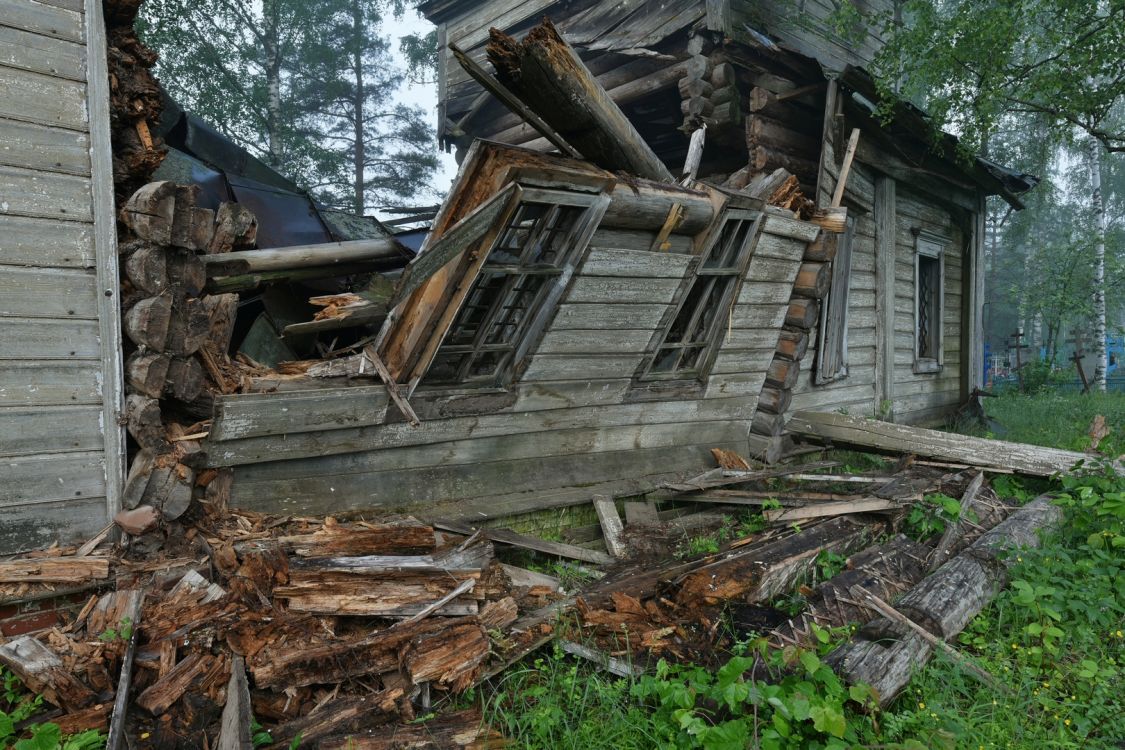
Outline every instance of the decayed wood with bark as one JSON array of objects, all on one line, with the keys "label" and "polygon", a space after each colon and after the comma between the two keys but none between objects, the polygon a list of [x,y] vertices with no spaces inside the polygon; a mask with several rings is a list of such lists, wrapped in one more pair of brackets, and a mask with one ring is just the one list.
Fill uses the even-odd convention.
[{"label": "decayed wood with bark", "polygon": [[[352,615],[394,617],[410,616],[419,613],[435,600],[448,594],[464,581],[479,579],[480,571],[428,571],[424,572],[379,570],[365,576],[359,571],[305,570],[295,567],[290,570],[289,585],[274,588],[274,596],[287,600],[289,610],[330,615]],[[438,613],[449,616],[477,614],[478,601],[470,594],[465,594],[444,606]]]},{"label": "decayed wood with bark", "polygon": [[[1039,542],[1039,532],[1057,525],[1061,521],[1062,511],[1044,496],[1016,511],[983,535],[970,547],[944,565],[893,604],[897,611],[935,636],[947,640],[957,635],[984,607],[1006,583],[1006,567],[1014,562],[1005,553],[1019,547],[1036,547]],[[829,654],[826,661],[851,683],[867,683],[877,690],[882,707],[890,704],[908,682],[911,676],[931,655],[933,646],[916,633],[884,618],[879,618],[862,627],[852,639]]]},{"label": "decayed wood with bark", "polygon": [[248,209],[236,203],[224,202],[220,206],[215,216],[215,224],[212,237],[208,249],[210,253],[226,253],[235,248],[244,247],[251,247],[256,243],[257,227],[257,220],[253,213]]},{"label": "decayed wood with bark", "polygon": [[364,696],[347,696],[328,701],[316,711],[275,728],[271,733],[275,743],[268,748],[287,748],[298,736],[302,747],[313,746],[317,740],[332,735],[350,731],[357,731],[373,726],[384,724],[400,716],[399,702],[404,699],[404,691],[400,686]]},{"label": "decayed wood with bark", "polygon": [[476,617],[450,619],[431,618],[409,623],[400,623],[368,636],[352,640],[338,639],[329,643],[308,644],[292,640],[284,644],[268,644],[249,659],[249,668],[257,688],[337,683],[350,678],[381,674],[397,671],[405,646],[415,640],[455,626],[462,621],[480,626]]},{"label": "decayed wood with bark", "polygon": [[928,547],[900,533],[891,540],[859,552],[848,559],[846,569],[815,587],[806,597],[807,604],[803,612],[772,632],[771,640],[779,645],[814,645],[816,641],[812,628],[813,623],[822,628],[841,627],[870,617],[870,610],[856,602],[851,595],[852,587],[860,585],[888,600],[912,586],[924,577]]},{"label": "decayed wood with bark", "polygon": [[96,694],[66,669],[61,658],[52,650],[31,636],[22,636],[0,646],[0,662],[19,678],[28,689],[44,698],[47,702],[69,711],[75,711],[94,703]]},{"label": "decayed wood with bark", "polygon": [[72,583],[76,584],[104,580],[109,577],[110,564],[108,557],[98,556],[85,556],[81,557],[61,557],[18,559],[0,561],[0,583],[29,583],[33,582]]},{"label": "decayed wood with bark", "polygon": [[802,411],[794,414],[790,422],[791,431],[820,439],[900,454],[906,452],[925,457],[988,469],[992,467],[1007,468],[1023,474],[1046,477],[1058,472],[1067,472],[1079,461],[1090,463],[1091,456],[1081,453],[954,434],[829,412]]},{"label": "decayed wood with bark", "polygon": [[550,21],[545,19],[520,42],[495,29],[491,30],[487,53],[499,80],[590,161],[606,169],[625,171],[638,176],[665,182],[674,181],[670,172],[640,136],[621,110],[558,32]]},{"label": "decayed wood with bark", "polygon": [[402,666],[407,677],[413,684],[432,683],[459,692],[465,690],[472,685],[489,653],[489,638],[479,622],[474,620],[456,622],[419,637],[411,642],[402,655]]},{"label": "decayed wood with bark", "polygon": [[801,329],[810,329],[815,326],[819,315],[819,304],[817,300],[805,298],[793,298],[790,303],[785,320],[785,325]]},{"label": "decayed wood with bark", "polygon": [[508,745],[503,736],[484,723],[480,710],[474,708],[461,711],[444,713],[422,724],[406,724],[367,730],[337,738],[328,738],[319,744],[321,750],[428,750],[495,750]]},{"label": "decayed wood with bark", "polygon": [[813,565],[818,554],[823,551],[845,554],[863,546],[873,533],[873,527],[841,516],[778,541],[737,553],[691,572],[681,582],[676,601],[687,606],[700,603],[715,604],[736,599],[753,603],[766,600],[789,589]]},{"label": "decayed wood with bark", "polygon": [[276,540],[283,548],[300,557],[317,558],[340,556],[386,555],[417,555],[432,552],[436,546],[433,526],[415,523],[397,524],[366,524],[350,526],[342,526],[328,519],[323,527],[310,534],[282,536]]},{"label": "decayed wood with bark", "polygon": [[141,693],[136,700],[136,704],[153,715],[160,715],[194,686],[202,681],[213,672],[225,668],[224,658],[198,653],[191,653],[186,656],[169,672]]}]

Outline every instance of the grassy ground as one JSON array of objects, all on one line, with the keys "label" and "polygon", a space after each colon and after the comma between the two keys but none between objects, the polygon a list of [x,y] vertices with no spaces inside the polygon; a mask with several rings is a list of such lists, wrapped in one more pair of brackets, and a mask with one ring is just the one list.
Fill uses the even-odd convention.
[{"label": "grassy ground", "polygon": [[[1094,476],[1056,484],[1066,516],[1063,530],[1034,551],[1019,551],[1009,587],[969,625],[957,646],[1000,679],[1006,688],[998,692],[967,679],[957,666],[940,658],[930,662],[889,710],[877,712],[862,687],[844,687],[818,659],[846,634],[824,632],[818,653],[772,652],[753,639],[723,669],[713,672],[693,666],[662,666],[656,674],[634,679],[615,678],[553,650],[505,675],[481,694],[489,721],[525,748],[704,748],[708,750],[797,748],[970,748],[1125,748],[1125,479]],[[1114,429],[1125,429],[1125,396],[1061,396],[1045,393],[1031,397],[1009,395],[986,402],[991,428],[974,432],[1004,439],[1075,449],[1087,447],[1089,423],[1100,413]],[[1003,492],[1026,500],[1044,488],[998,477]],[[1119,453],[1116,434],[1102,443],[1110,456]]]}]

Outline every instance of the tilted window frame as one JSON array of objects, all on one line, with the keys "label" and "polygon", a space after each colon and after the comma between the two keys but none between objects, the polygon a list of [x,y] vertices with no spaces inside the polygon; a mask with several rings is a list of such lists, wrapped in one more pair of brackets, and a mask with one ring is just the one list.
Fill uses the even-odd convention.
[{"label": "tilted window frame", "polygon": [[[830,290],[822,302],[822,311],[818,327],[817,354],[814,385],[822,385],[838,381],[848,377],[848,332],[849,328],[851,271],[855,231],[857,220],[854,215],[849,215],[845,232],[839,237],[836,254],[832,261]],[[840,349],[832,360],[829,340]],[[830,325],[836,329],[830,336]]]},{"label": "tilted window frame", "polygon": [[[564,190],[520,184],[519,200],[501,217],[504,223],[480,258],[458,284],[458,288],[467,290],[457,294],[456,310],[447,311],[440,335],[435,334],[436,345],[427,346],[418,384],[426,389],[475,388],[508,388],[527,365],[527,356],[537,345],[582,260],[588,252],[590,241],[611,200],[609,194]],[[496,269],[508,274],[502,285],[502,293],[506,296],[519,281],[533,274],[554,277],[538,290],[510,345],[505,345],[506,354],[492,375],[435,381],[430,379],[430,372],[459,321],[465,305],[473,296],[483,275],[489,273],[488,259],[501,245],[512,228],[510,224],[527,204],[548,204],[552,209],[560,207],[582,209],[564,239],[556,272],[528,267],[533,273],[510,273],[521,264],[496,265]],[[494,304],[486,312],[476,334],[472,352],[477,353],[486,349],[500,350],[492,345],[477,344],[488,327],[494,324],[501,308]],[[537,223],[532,238],[539,238],[546,229],[546,223]],[[527,242],[521,248],[526,252]]]},{"label": "tilted window frame", "polygon": [[[709,377],[719,351],[724,330],[728,327],[730,316],[744,282],[751,258],[760,235],[765,213],[758,210],[727,208],[712,230],[711,235],[687,268],[684,282],[678,291],[674,303],[646,348],[646,354],[634,378],[634,385],[643,387],[664,384],[702,383]],[[695,367],[667,372],[653,371],[662,350],[671,348],[666,341],[684,306],[692,297],[692,292],[701,277],[725,276],[733,279],[717,306],[717,313],[712,319],[712,330],[707,332]],[[723,237],[727,224],[732,221],[748,222],[749,228],[733,265],[720,270],[705,268],[703,264]],[[682,344],[679,348],[686,349],[691,344]]]},{"label": "tilted window frame", "polygon": [[[931,374],[941,372],[944,364],[945,265],[945,255],[949,240],[940,236],[919,231],[915,238],[914,256],[913,345],[913,373],[918,374]],[[936,275],[937,285],[936,294],[930,312],[930,323],[934,340],[933,352],[936,356],[924,356],[920,342],[922,334],[922,258],[936,261]]]}]

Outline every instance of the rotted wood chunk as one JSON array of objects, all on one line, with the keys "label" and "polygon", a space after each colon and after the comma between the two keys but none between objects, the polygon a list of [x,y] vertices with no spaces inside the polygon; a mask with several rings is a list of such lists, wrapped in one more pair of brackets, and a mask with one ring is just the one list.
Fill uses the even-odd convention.
[{"label": "rotted wood chunk", "polygon": [[223,202],[215,215],[213,234],[208,248],[210,253],[225,253],[237,248],[253,247],[256,242],[257,230],[257,219],[251,211],[242,205],[235,203]]}]

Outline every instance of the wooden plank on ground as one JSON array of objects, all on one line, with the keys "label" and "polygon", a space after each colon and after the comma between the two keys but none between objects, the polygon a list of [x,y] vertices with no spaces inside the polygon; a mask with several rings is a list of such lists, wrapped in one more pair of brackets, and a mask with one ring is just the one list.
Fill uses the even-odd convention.
[{"label": "wooden plank on ground", "polygon": [[[488,528],[484,531],[490,539],[496,542],[557,556],[580,560],[594,564],[608,565],[613,562],[613,558],[605,553],[559,542],[549,541],[501,528]],[[466,524],[446,520],[433,522],[434,527],[440,529],[468,535],[474,534],[478,529]]]},{"label": "wooden plank on ground", "polygon": [[811,503],[802,507],[765,510],[762,515],[771,523],[778,523],[789,522],[811,518],[845,515],[850,514],[896,510],[901,507],[898,503],[880,498],[862,498],[857,500]]}]

